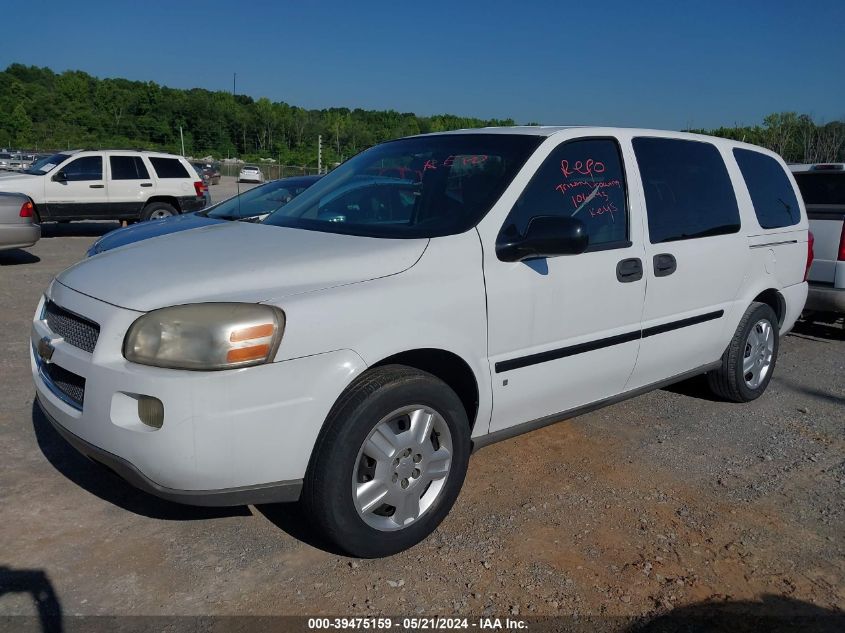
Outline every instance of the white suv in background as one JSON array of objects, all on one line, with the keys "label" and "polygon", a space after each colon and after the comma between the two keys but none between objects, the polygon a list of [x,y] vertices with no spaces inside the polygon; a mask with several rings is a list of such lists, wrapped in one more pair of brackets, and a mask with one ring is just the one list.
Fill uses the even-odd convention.
[{"label": "white suv in background", "polygon": [[458,497],[473,449],[699,374],[707,374],[710,388],[725,401],[748,402],[762,395],[774,373],[780,336],[790,330],[805,304],[808,255],[807,216],[788,168],[776,154],[755,146],[703,136],[639,129],[526,127],[483,129],[411,137],[378,145],[354,156],[259,224],[229,222],[101,253],[59,274],[36,309],[31,330],[32,370],[39,404],[58,430],[76,448],[143,489],[172,500],[204,506],[301,500],[315,527],[345,551],[360,556],[389,555],[412,545],[435,529]]},{"label": "white suv in background", "polygon": [[0,191],[23,193],[33,201],[38,221],[96,219],[155,219],[201,209],[206,205],[202,180],[187,160],[182,157],[164,153],[128,150],[71,150],[40,159],[23,172],[0,175]]}]

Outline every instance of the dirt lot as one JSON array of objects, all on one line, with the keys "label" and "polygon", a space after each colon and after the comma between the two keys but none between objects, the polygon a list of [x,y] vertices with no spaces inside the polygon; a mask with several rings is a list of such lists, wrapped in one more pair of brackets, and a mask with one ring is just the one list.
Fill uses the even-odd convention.
[{"label": "dirt lot", "polygon": [[354,560],[332,553],[313,540],[294,507],[248,507],[207,510],[169,504],[137,491],[77,455],[58,437],[34,406],[27,354],[29,322],[37,300],[53,275],[80,258],[95,237],[114,226],[105,222],[45,226],[45,237],[32,249],[0,254],[0,431],[3,459],[0,469],[0,614],[33,614],[33,591],[65,614],[266,614],[616,615],[654,617],[690,604],[749,601],[764,611],[835,612],[845,607],[845,340],[842,323],[803,325],[783,341],[776,375],[765,397],[749,405],[723,404],[706,399],[694,385],[660,391],[484,449],[473,457],[465,488],[451,515],[431,538],[409,551],[386,560]]}]

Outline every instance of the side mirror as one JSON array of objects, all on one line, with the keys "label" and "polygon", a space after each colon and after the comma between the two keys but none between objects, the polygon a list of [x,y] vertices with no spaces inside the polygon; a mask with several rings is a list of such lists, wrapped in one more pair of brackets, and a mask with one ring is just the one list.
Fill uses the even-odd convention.
[{"label": "side mirror", "polygon": [[586,250],[589,241],[585,225],[580,219],[562,216],[535,216],[529,222],[524,235],[512,237],[500,234],[496,248],[498,258],[503,261],[514,262],[531,259],[580,254]]},{"label": "side mirror", "polygon": [[67,182],[67,176],[64,171],[58,171],[52,178],[53,181],[60,182]]}]

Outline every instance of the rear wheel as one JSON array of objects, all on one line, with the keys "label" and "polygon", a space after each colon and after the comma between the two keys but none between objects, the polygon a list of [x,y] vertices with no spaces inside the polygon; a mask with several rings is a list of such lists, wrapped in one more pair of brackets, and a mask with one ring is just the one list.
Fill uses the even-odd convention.
[{"label": "rear wheel", "polygon": [[141,220],[144,221],[162,219],[173,216],[178,214],[178,211],[170,204],[162,202],[152,202],[145,206],[141,214]]},{"label": "rear wheel", "polygon": [[768,385],[775,367],[779,346],[778,320],[772,308],[766,304],[754,302],[747,310],[740,322],[733,338],[722,358],[722,366],[718,369],[707,373],[709,387],[714,394],[726,400],[737,402],[748,402],[757,398],[764,392]]},{"label": "rear wheel", "polygon": [[369,558],[390,555],[411,547],[433,532],[448,513],[457,498],[465,477],[470,452],[469,423],[461,401],[451,388],[430,374],[399,365],[376,368],[364,375],[343,394],[334,407],[315,447],[305,484],[303,500],[310,519],[326,538],[351,555]]}]

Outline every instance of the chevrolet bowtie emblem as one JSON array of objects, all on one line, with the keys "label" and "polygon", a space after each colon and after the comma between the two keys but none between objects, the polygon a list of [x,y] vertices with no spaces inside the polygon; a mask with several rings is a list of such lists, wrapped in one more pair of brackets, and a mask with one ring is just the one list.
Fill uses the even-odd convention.
[{"label": "chevrolet bowtie emblem", "polygon": [[44,337],[39,340],[37,347],[37,351],[38,355],[43,361],[48,362],[50,361],[52,357],[55,350],[48,337]]}]

